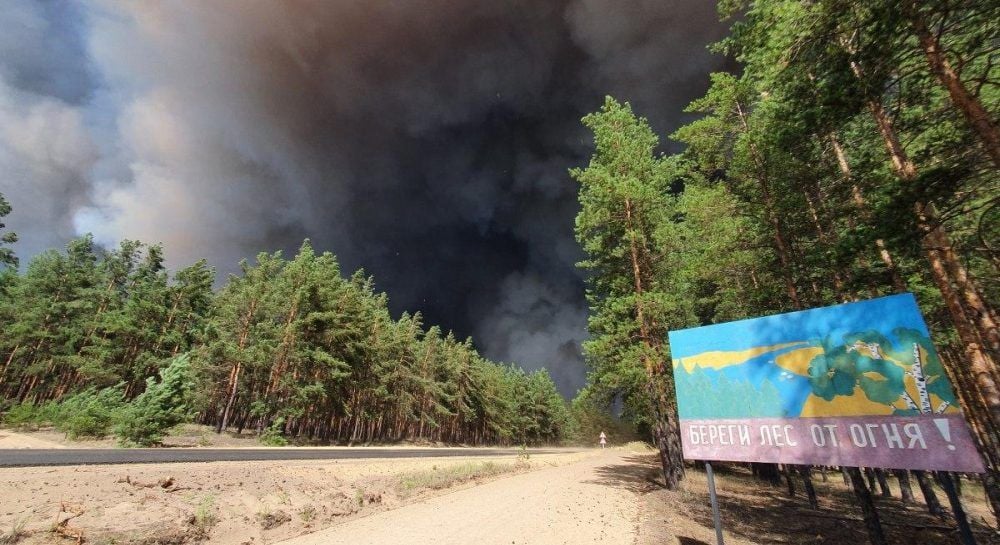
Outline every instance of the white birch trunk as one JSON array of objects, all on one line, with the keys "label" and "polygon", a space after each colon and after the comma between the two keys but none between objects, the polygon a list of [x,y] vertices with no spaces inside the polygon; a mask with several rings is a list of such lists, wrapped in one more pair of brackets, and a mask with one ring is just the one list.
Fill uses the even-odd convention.
[{"label": "white birch trunk", "polygon": [[929,414],[933,412],[930,401],[929,394],[926,387],[926,379],[923,373],[919,344],[914,342],[913,351],[914,362],[909,374],[914,377],[919,396],[921,413],[925,414]]}]

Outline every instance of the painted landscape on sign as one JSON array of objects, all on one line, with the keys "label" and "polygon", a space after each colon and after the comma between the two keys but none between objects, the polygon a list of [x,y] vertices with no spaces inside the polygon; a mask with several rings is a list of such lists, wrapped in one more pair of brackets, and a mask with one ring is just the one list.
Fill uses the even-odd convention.
[{"label": "painted landscape on sign", "polygon": [[669,332],[682,444],[686,459],[838,465],[977,472],[984,470],[950,383],[911,293],[883,298]]},{"label": "painted landscape on sign", "polygon": [[738,418],[780,418],[879,415],[909,416],[924,413],[958,413],[953,390],[922,321],[892,319],[914,314],[903,311],[916,305],[909,294],[824,309],[821,321],[806,311],[682,331],[671,337],[675,381],[677,385],[679,417],[685,419]]}]

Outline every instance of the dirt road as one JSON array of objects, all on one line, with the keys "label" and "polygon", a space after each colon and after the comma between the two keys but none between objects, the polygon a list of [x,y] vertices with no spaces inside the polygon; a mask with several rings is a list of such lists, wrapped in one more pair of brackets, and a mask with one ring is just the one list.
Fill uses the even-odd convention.
[{"label": "dirt road", "polygon": [[628,465],[620,451],[589,458],[569,465],[549,468],[509,477],[345,523],[331,528],[283,542],[284,545],[325,545],[335,543],[358,545],[406,544],[461,545],[472,543],[479,545],[548,545],[575,544],[627,545],[634,542],[638,517],[636,495],[619,485],[615,472]]}]

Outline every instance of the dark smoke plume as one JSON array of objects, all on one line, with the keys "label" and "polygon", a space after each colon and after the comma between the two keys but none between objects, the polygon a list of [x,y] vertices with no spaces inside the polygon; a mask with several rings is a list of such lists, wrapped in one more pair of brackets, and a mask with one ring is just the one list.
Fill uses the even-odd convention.
[{"label": "dark smoke plume", "polygon": [[573,264],[581,258],[572,234],[576,187],[565,171],[588,160],[589,140],[578,119],[599,106],[605,93],[630,102],[663,134],[679,125],[682,106],[705,90],[708,73],[722,62],[704,48],[723,34],[711,2],[703,0],[589,0],[481,2],[467,0],[215,2],[7,2],[0,16],[0,189],[16,208],[8,224],[23,236],[18,251],[23,258],[86,231],[108,246],[124,237],[163,242],[173,266],[206,256],[225,273],[259,250],[294,250],[304,237],[337,254],[347,269],[364,267],[390,295],[393,310],[423,310],[426,320],[474,337],[486,356],[532,368],[548,367],[565,394],[571,394],[584,382],[579,343],[585,336],[586,314],[581,277]]}]

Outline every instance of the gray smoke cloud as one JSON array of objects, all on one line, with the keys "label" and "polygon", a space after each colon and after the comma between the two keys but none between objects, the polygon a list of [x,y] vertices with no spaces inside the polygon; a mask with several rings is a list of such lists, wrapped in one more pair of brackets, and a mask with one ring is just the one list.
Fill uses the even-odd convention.
[{"label": "gray smoke cloud", "polygon": [[679,125],[682,106],[705,90],[709,72],[723,63],[704,48],[723,34],[710,1],[631,0],[346,2],[36,2],[12,0],[0,13],[0,189],[16,207],[8,222],[23,238],[16,250],[24,258],[86,231],[108,246],[125,237],[165,243],[170,266],[208,257],[223,273],[234,270],[238,260],[262,250],[293,250],[307,236],[321,249],[335,251],[347,269],[365,267],[389,294],[393,311],[422,310],[428,321],[473,337],[488,358],[516,362],[528,369],[548,367],[564,394],[572,394],[585,380],[579,344],[587,333],[582,277],[573,264],[581,258],[572,234],[576,188],[566,169],[586,162],[591,143],[578,118],[599,106],[605,93],[630,102],[663,134]]}]

